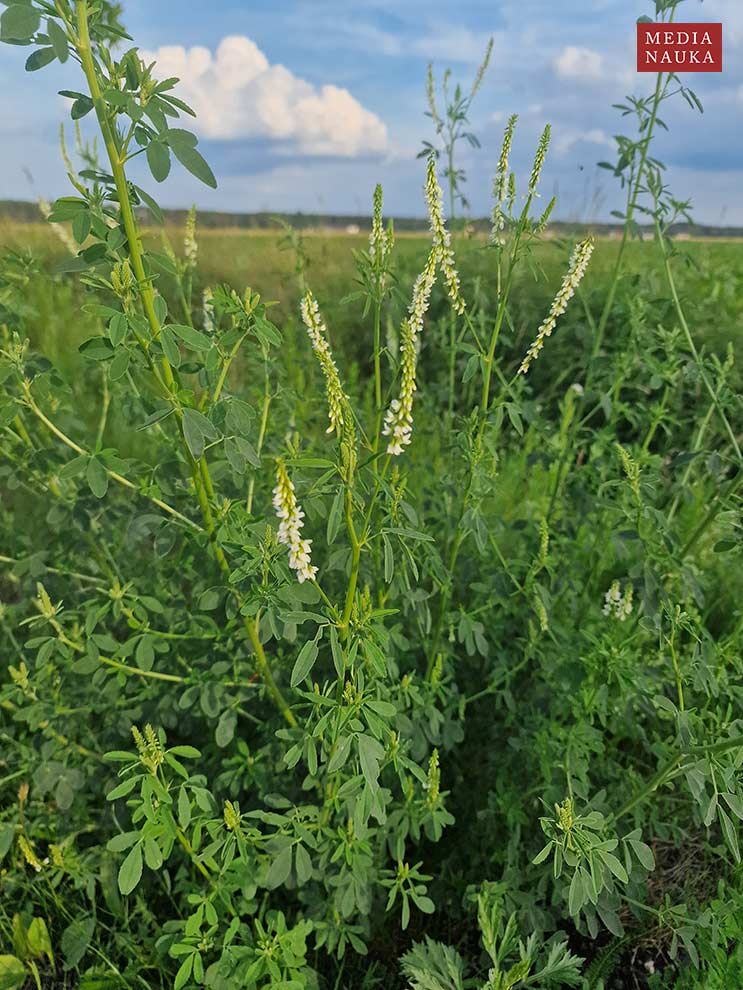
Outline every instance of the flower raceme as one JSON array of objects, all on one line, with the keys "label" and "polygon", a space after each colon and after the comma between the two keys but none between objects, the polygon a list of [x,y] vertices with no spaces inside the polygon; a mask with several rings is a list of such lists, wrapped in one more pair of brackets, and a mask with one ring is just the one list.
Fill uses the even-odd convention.
[{"label": "flower raceme", "polygon": [[412,303],[407,317],[402,323],[400,340],[401,380],[399,398],[393,399],[386,415],[382,434],[390,438],[387,448],[387,454],[398,456],[411,441],[413,420],[412,416],[413,398],[416,390],[417,338],[422,329],[424,317],[429,305],[430,295],[436,276],[436,253],[432,248],[423,271],[418,277],[414,286]]},{"label": "flower raceme", "polygon": [[616,579],[607,591],[605,595],[604,605],[602,611],[604,616],[616,618],[622,622],[626,621],[633,609],[633,589],[632,585],[628,583],[625,588],[624,593],[622,593],[620,582]]},{"label": "flower raceme", "polygon": [[392,250],[394,239],[391,229],[385,229],[383,222],[382,210],[383,204],[383,192],[381,184],[377,184],[374,191],[372,224],[369,239],[369,254],[377,269],[381,269]]},{"label": "flower raceme", "polygon": [[457,313],[464,313],[465,303],[460,290],[459,279],[451,246],[451,236],[444,222],[442,193],[436,175],[435,159],[431,157],[428,162],[425,192],[432,236],[432,245],[424,268],[417,278],[413,290],[412,299],[408,314],[401,326],[400,345],[401,384],[399,397],[392,401],[386,415],[382,434],[389,437],[387,453],[398,456],[411,441],[413,396],[417,388],[416,379],[418,340],[429,305],[431,292],[436,278],[437,268],[442,271],[452,306]]},{"label": "flower raceme", "polygon": [[283,462],[279,461],[277,467],[277,483],[273,491],[273,505],[280,522],[278,533],[278,541],[289,548],[289,565],[297,574],[298,581],[302,583],[307,580],[313,581],[319,569],[311,564],[311,540],[301,538],[304,514],[296,499],[294,485],[289,477]]},{"label": "flower raceme", "polygon": [[184,253],[187,269],[195,270],[198,258],[198,245],[196,237],[196,209],[193,205],[187,215],[185,228],[184,243]]},{"label": "flower raceme", "polygon": [[451,245],[451,234],[446,228],[443,216],[443,200],[442,191],[437,179],[435,159],[432,155],[428,162],[425,192],[430,222],[430,227],[433,237],[433,251],[438,265],[442,271],[452,306],[458,314],[464,313],[465,303],[460,290],[459,278]]},{"label": "flower raceme", "polygon": [[317,356],[325,381],[329,412],[330,425],[326,432],[334,432],[340,438],[344,424],[344,409],[347,399],[342,387],[337,367],[335,363],[327,337],[327,329],[321,318],[318,305],[310,290],[307,291],[301,302],[301,315],[309,336],[313,350]]},{"label": "flower raceme", "polygon": [[560,316],[566,312],[568,305],[585,274],[589,262],[594,249],[594,241],[591,236],[577,244],[571,257],[569,269],[553,302],[548,315],[539,328],[535,339],[526,354],[518,370],[518,374],[526,374],[532,362],[538,358],[546,340],[552,333]]}]

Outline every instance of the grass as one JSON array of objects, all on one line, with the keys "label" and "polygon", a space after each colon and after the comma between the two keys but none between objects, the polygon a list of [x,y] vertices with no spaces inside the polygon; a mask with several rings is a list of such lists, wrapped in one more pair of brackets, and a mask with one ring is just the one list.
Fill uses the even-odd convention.
[{"label": "grass", "polygon": [[[199,269],[194,288],[197,305],[202,288],[220,283],[251,288],[265,299],[278,302],[275,317],[282,322],[297,319],[299,294],[293,252],[282,242],[279,233],[228,230],[199,231]],[[736,344],[740,338],[739,312],[743,295],[743,242],[704,240],[679,243],[685,261],[683,293],[696,332],[705,345],[722,354],[729,343]],[[341,301],[353,290],[356,273],[353,253],[366,247],[367,235],[309,233],[303,234],[307,280],[323,305],[334,341],[350,360],[366,361],[369,343],[358,336],[355,306]],[[93,322],[78,311],[72,320],[70,314],[84,298],[74,278],[40,276],[33,284],[32,294],[39,315],[28,323],[31,343],[63,367],[78,368],[74,350],[93,333]],[[563,262],[560,242],[546,241],[539,245],[532,259],[533,272],[522,272],[515,284],[514,299],[519,341],[525,341],[550,302],[550,287],[559,279]],[[0,247],[34,251],[49,273],[68,256],[47,225],[4,222],[0,226]],[[667,297],[661,264],[652,241],[630,244],[624,280],[650,301],[664,301]],[[592,263],[592,282],[583,292],[587,301],[603,299],[618,250],[617,240],[600,238]],[[469,279],[480,275],[483,294],[490,293],[486,242],[480,237],[471,240],[459,239],[456,245],[462,269]],[[422,267],[428,243],[426,236],[411,234],[398,237],[400,276],[409,279]],[[145,233],[146,244],[156,250],[161,247],[160,235],[152,231]],[[176,247],[183,241],[183,229],[168,228],[168,236]],[[173,299],[174,289],[164,276],[164,293]]]},{"label": "grass", "polygon": [[[49,9],[14,3],[2,15],[2,38],[47,43],[29,66],[76,55],[87,87],[71,111],[96,118],[105,149],[102,169],[72,177],[78,194],[51,208],[87,246],[66,262],[50,228],[5,226],[0,254],[0,853],[0,985],[7,990],[58,984],[70,990],[376,990],[553,990],[725,990],[742,984],[743,656],[741,381],[735,362],[743,272],[737,243],[673,243],[668,234],[689,207],[673,198],[650,148],[665,100],[694,94],[665,72],[629,110],[640,138],[620,138],[616,173],[627,195],[623,242],[547,238],[537,193],[551,136],[545,127],[524,189],[507,167],[515,119],[509,120],[497,169],[493,242],[448,238],[436,158],[427,159],[425,189],[431,236],[388,239],[377,186],[371,239],[213,232],[171,231],[172,252],[151,229],[140,235],[127,169],[136,144],[159,182],[177,162],[210,186],[216,181],[190,132],[167,125],[183,107],[131,52],[110,58],[119,10],[78,0]],[[451,203],[458,203],[453,149],[469,105],[455,86],[445,135]],[[639,215],[655,221],[651,244],[631,239]],[[672,19],[678,0],[668,0],[655,13]]]}]

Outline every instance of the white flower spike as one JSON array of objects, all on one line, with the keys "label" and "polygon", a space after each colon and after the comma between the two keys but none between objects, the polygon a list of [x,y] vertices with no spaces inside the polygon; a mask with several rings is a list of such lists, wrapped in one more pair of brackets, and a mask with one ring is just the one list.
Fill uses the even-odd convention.
[{"label": "white flower spike", "polygon": [[318,568],[311,564],[311,540],[301,538],[304,514],[296,499],[294,486],[283,464],[280,460],[277,467],[277,483],[273,491],[273,505],[280,522],[278,533],[278,541],[289,548],[289,565],[297,574],[298,581],[302,583],[315,578]]}]

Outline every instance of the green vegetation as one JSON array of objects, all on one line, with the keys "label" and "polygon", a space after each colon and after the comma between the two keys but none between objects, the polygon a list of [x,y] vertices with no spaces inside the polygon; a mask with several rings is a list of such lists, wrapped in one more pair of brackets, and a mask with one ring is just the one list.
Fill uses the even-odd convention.
[{"label": "green vegetation", "polygon": [[[104,145],[69,169],[75,193],[52,204],[49,227],[4,225],[0,277],[0,990],[65,988],[518,990],[562,987],[726,990],[743,985],[743,881],[739,834],[743,808],[740,372],[734,364],[743,281],[738,244],[673,242],[668,233],[689,208],[673,199],[650,145],[666,99],[697,100],[674,76],[661,74],[653,96],[627,104],[638,132],[621,140],[611,170],[627,193],[622,241],[550,239],[538,194],[551,134],[545,130],[529,177],[512,176],[508,151],[519,130],[509,121],[497,170],[491,236],[449,240],[434,157],[424,181],[431,234],[396,237],[376,188],[371,237],[199,231],[192,213],[181,233],[140,230],[137,210],[158,205],[126,175],[129,158],[142,152],[158,182],[178,163],[211,185],[215,179],[183,122],[190,111],[124,44],[117,11],[105,2],[6,3],[0,24],[2,40],[34,45],[28,67],[71,58],[81,64],[71,115],[95,119]],[[638,218],[653,225],[652,239],[636,241]],[[677,2],[658,2],[656,16],[673,17]]]}]

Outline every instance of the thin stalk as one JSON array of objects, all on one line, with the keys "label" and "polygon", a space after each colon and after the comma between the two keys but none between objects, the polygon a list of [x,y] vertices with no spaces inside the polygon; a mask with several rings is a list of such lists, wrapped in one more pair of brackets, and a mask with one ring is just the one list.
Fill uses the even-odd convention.
[{"label": "thin stalk", "polygon": [[351,570],[340,627],[341,636],[344,641],[348,639],[350,619],[355,596],[360,564],[361,546],[357,536],[353,520],[353,510],[351,489],[347,486],[345,501],[345,519],[352,550],[351,563]]},{"label": "thin stalk", "polygon": [[743,456],[735,434],[724,410],[720,402],[718,394],[710,382],[692,336],[680,299],[665,238],[658,219],[656,215],[655,224],[656,233],[663,256],[664,270],[678,319],[701,379],[707,391],[724,428],[727,433],[739,464],[743,464]]},{"label": "thin stalk", "polygon": [[[142,492],[137,486],[128,479],[116,472],[106,469],[109,478],[124,487],[141,495],[162,510],[197,531],[202,531],[202,527],[160,499]],[[24,390],[27,406],[36,417],[63,443],[79,455],[90,457],[90,453],[66,435],[42,412],[31,395],[30,388],[26,386]]]},{"label": "thin stalk", "polygon": [[631,226],[638,204],[648,154],[655,130],[659,109],[668,80],[664,73],[658,73],[651,111],[645,137],[642,142],[640,158],[634,178],[629,186],[623,233],[604,307],[601,313],[594,337],[594,344],[586,377],[586,389],[590,383],[596,358],[600,350],[613,305],[623,267],[624,257],[629,240]]},{"label": "thin stalk", "polygon": [[[258,438],[256,448],[257,457],[260,458],[266,433],[269,412],[271,400],[270,387],[270,375],[267,355],[264,351],[264,391],[260,425]],[[252,514],[253,501],[255,482],[255,477],[251,476],[249,483],[247,502],[246,507],[248,514]]]},{"label": "thin stalk", "polygon": [[[132,206],[123,165],[124,157],[119,149],[106,112],[106,105],[101,92],[89,34],[87,0],[76,0],[78,39],[78,51],[86,78],[110,163],[117,192],[122,219],[127,237],[132,266],[139,285],[144,310],[154,338],[159,339],[161,328],[155,309],[155,293],[144,267],[143,248]],[[216,530],[209,500],[214,494],[208,464],[203,456],[198,463],[191,457],[186,445],[195,490],[210,542],[219,565],[230,584],[231,571],[223,550],[217,540]],[[275,682],[259,637],[258,620],[252,621],[246,615],[243,622],[256,655],[256,665],[276,706],[290,726],[295,727],[296,721],[288,705]],[[177,384],[168,358],[163,355],[161,363],[164,383],[173,393]],[[177,400],[172,397],[184,443],[182,412]],[[146,355],[150,347],[145,340],[142,345]]]},{"label": "thin stalk", "polygon": [[685,757],[707,756],[715,754],[721,754],[733,749],[743,747],[743,734],[714,744],[692,747],[686,751],[677,754],[660,768],[658,772],[621,807],[619,811],[607,817],[607,827],[623,817],[637,805],[656,790],[668,779]]},{"label": "thin stalk", "polygon": [[96,439],[96,450],[101,448],[107,421],[108,412],[110,404],[110,393],[108,385],[108,378],[105,368],[102,374],[103,391],[102,404]]}]

